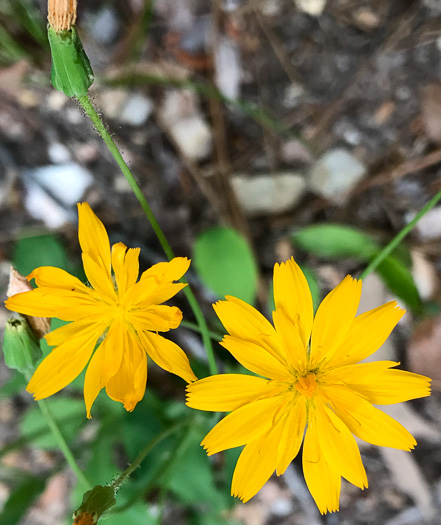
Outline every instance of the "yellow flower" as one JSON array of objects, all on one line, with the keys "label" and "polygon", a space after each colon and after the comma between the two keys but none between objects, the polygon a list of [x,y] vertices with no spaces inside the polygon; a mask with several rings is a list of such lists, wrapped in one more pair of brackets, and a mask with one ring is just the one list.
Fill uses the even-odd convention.
[{"label": "yellow flower", "polygon": [[89,419],[92,405],[101,389],[105,387],[109,397],[124,404],[125,409],[131,412],[144,395],[147,377],[147,354],[159,366],[189,382],[197,379],[190,367],[188,359],[182,350],[174,343],[156,333],[179,327],[183,313],[176,307],[161,305],[182,289],[186,284],[172,282],[181,278],[188,269],[190,262],[187,258],[175,258],[171,261],[156,264],[142,274],[138,282],[140,248],[129,249],[122,243],[113,244],[112,249],[104,226],[87,203],[78,204],[79,220],[79,239],[85,273],[91,286],[86,285],[63,270],[53,267],[39,267],[27,277],[36,281],[37,289],[12,296],[5,303],[9,309],[26,315],[61,319],[72,322],[46,335],[48,345],[56,346],[37,368],[26,389],[38,400],[51,396],[72,382],[89,363],[85,376],[84,397]]},{"label": "yellow flower", "polygon": [[323,300],[314,319],[311,295],[305,277],[292,258],[285,263],[275,265],[274,274],[275,309],[272,324],[251,306],[232,296],[213,305],[217,314],[228,332],[221,344],[247,369],[261,376],[234,374],[217,375],[200,380],[187,386],[189,406],[200,410],[231,412],[212,429],[202,442],[209,455],[228,449],[245,445],[237,463],[233,477],[231,493],[245,502],[254,496],[274,472],[281,476],[298,453],[303,440],[303,467],[306,483],[321,513],[338,511],[341,477],[361,488],[367,487],[367,478],[353,434],[371,444],[406,450],[412,449],[417,444],[408,431],[392,418],[373,406],[396,403],[429,395],[429,378],[392,368],[399,364],[390,361],[359,363],[381,346],[405,312],[393,301],[356,317],[361,291],[361,282],[348,276]]}]

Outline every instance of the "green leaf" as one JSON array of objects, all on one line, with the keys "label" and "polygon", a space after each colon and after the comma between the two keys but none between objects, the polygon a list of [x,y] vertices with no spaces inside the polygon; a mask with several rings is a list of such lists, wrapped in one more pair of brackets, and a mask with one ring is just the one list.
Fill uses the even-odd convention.
[{"label": "green leaf", "polygon": [[17,241],[14,249],[13,260],[13,266],[23,275],[27,275],[32,272],[35,268],[42,266],[54,266],[69,271],[69,266],[64,247],[57,238],[53,235],[48,234],[34,237],[25,237]]},{"label": "green leaf", "polygon": [[[73,442],[82,425],[87,421],[86,416],[84,401],[60,396],[47,400],[48,407],[59,426],[64,436],[69,442]],[[35,403],[26,413],[20,422],[21,432],[23,436],[40,432],[44,433],[40,436],[32,442],[37,447],[48,449],[57,448],[58,444],[48,427],[46,422],[42,415],[37,403]]]},{"label": "green leaf", "polygon": [[31,477],[25,480],[12,492],[0,513],[0,523],[3,525],[17,525],[22,517],[35,500],[41,493],[45,486],[45,480],[41,478]]},{"label": "green leaf", "polygon": [[0,389],[0,398],[6,397],[10,397],[17,394],[25,389],[27,383],[25,379],[22,374],[14,370],[11,375],[8,379],[3,385]]},{"label": "green leaf", "polygon": [[367,260],[377,253],[379,249],[378,245],[369,236],[355,228],[339,224],[320,224],[307,227],[294,234],[292,238],[295,244],[303,249],[320,257],[335,259],[340,259],[348,257],[353,257],[359,260]]},{"label": "green leaf", "polygon": [[413,311],[417,313],[421,312],[422,304],[415,284],[411,273],[405,265],[400,260],[393,256],[389,256],[377,267],[376,271],[380,276],[390,291],[403,300]]},{"label": "green leaf", "polygon": [[191,436],[188,438],[191,444],[184,453],[174,461],[170,479],[166,479],[166,488],[170,490],[185,504],[198,504],[202,503],[209,505],[210,509],[219,511],[227,506],[226,499],[222,493],[217,489],[214,483],[212,469],[210,461],[202,447],[197,446],[207,432],[206,425],[200,425],[192,427]]},{"label": "green leaf", "polygon": [[[122,525],[120,524],[129,525],[157,525],[158,521],[151,513],[146,505],[141,503],[136,503],[126,510],[120,513],[108,514],[110,515],[105,514],[100,522],[103,525]],[[117,496],[117,500],[119,504],[124,504],[123,500]]]},{"label": "green leaf", "polygon": [[228,294],[252,304],[255,299],[257,288],[258,269],[254,256],[245,238],[233,229],[220,227],[208,230],[198,236],[195,245],[193,259],[196,270],[205,286],[221,298]]}]

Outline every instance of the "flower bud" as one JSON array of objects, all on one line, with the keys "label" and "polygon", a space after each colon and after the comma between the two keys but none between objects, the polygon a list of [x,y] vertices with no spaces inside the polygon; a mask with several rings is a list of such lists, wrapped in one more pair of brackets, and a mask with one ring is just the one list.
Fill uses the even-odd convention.
[{"label": "flower bud", "polygon": [[55,89],[64,92],[66,96],[79,98],[87,95],[88,89],[92,85],[94,78],[93,72],[88,58],[84,50],[80,39],[74,25],[70,29],[57,32],[54,27],[48,26],[48,37],[51,50],[52,61],[51,72],[51,81]]},{"label": "flower bud", "polygon": [[27,375],[34,370],[37,362],[42,356],[42,352],[37,339],[31,330],[25,318],[21,316],[9,318],[6,324],[4,333],[3,350],[5,362],[9,368],[18,370],[22,374]]},{"label": "flower bud", "polygon": [[106,486],[96,485],[90,490],[84,493],[82,504],[74,513],[74,525],[95,525],[98,521],[99,517],[107,510],[117,503],[114,494],[114,488],[111,486]]},{"label": "flower bud", "polygon": [[[17,294],[32,291],[33,288],[27,278],[23,276],[11,266],[10,272],[9,283],[7,291],[7,298]],[[50,319],[46,318],[30,316],[24,316],[31,330],[37,339],[41,339],[50,331],[51,323]]]}]

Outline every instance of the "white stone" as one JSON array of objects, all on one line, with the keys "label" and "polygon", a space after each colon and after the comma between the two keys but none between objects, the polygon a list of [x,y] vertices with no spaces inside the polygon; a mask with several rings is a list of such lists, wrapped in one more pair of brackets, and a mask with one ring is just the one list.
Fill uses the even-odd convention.
[{"label": "white stone", "polygon": [[312,16],[318,17],[322,14],[325,8],[327,0],[295,0],[295,3],[300,11],[301,11]]},{"label": "white stone", "polygon": [[215,83],[223,95],[231,99],[237,99],[240,95],[240,86],[242,75],[242,70],[239,52],[237,44],[230,39],[222,38],[215,50]]},{"label": "white stone", "polygon": [[299,174],[290,172],[260,175],[254,176],[250,176],[242,174],[236,174],[231,179],[232,186],[239,202],[247,215],[251,216],[262,215],[273,215],[285,212],[296,206],[306,191],[306,184],[303,176]]},{"label": "white stone", "polygon": [[366,173],[366,169],[364,165],[350,153],[343,149],[335,149],[327,152],[320,158],[312,168],[309,175],[309,184],[311,191],[335,203],[341,203],[345,197],[354,187]]},{"label": "white stone", "polygon": [[[441,237],[441,206],[437,206],[428,211],[417,223],[414,229],[422,241],[430,241]],[[415,213],[414,212],[406,214],[406,219],[408,223],[415,217]]]},{"label": "white stone", "polygon": [[153,105],[150,99],[140,94],[136,93],[132,95],[123,103],[118,116],[119,121],[134,126],[141,126],[147,121],[153,110]]},{"label": "white stone", "polygon": [[179,147],[186,156],[193,160],[201,160],[207,157],[211,150],[212,142],[211,130],[210,129],[203,118],[199,115],[195,115],[181,120],[175,123],[174,127],[170,131],[171,134]]},{"label": "white stone", "polygon": [[62,144],[58,142],[55,142],[48,145],[48,156],[51,162],[55,164],[65,163],[71,161],[71,156],[70,152],[67,147]]},{"label": "white stone", "polygon": [[61,202],[67,206],[72,206],[82,199],[85,191],[91,184],[93,180],[92,176],[88,170],[76,163],[71,162],[57,165],[52,165],[24,170],[25,178],[37,183],[43,190],[47,190]]},{"label": "white stone", "polygon": [[163,125],[167,130],[183,154],[193,161],[198,161],[207,157],[211,151],[212,145],[212,135],[211,131],[198,107],[197,99],[193,93],[186,91],[173,90],[168,92],[159,111],[159,115]]},{"label": "white stone", "polygon": [[25,181],[26,193],[24,203],[27,210],[31,216],[38,220],[42,220],[48,228],[58,228],[70,221],[70,214],[54,200],[39,186],[34,182],[29,180]]}]

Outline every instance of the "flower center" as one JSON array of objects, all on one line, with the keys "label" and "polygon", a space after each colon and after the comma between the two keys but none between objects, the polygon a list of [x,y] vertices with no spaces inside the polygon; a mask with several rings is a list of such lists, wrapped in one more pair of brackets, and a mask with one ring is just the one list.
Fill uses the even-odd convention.
[{"label": "flower center", "polygon": [[310,373],[305,376],[300,377],[294,385],[295,389],[301,394],[308,398],[312,398],[316,389],[316,377],[314,373]]}]

